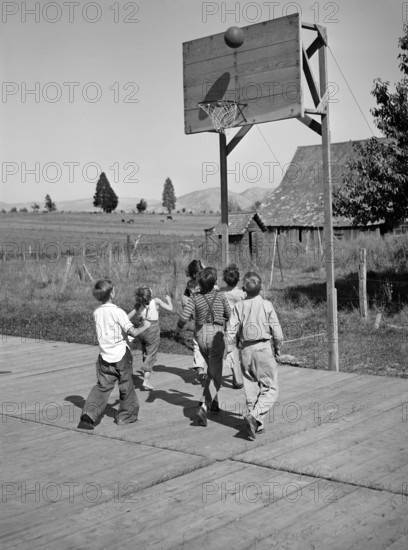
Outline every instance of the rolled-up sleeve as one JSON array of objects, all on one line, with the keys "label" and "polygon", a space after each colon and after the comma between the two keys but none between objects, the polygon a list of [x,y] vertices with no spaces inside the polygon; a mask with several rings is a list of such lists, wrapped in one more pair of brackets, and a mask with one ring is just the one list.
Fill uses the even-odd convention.
[{"label": "rolled-up sleeve", "polygon": [[236,305],[232,310],[231,315],[227,324],[225,332],[225,338],[226,352],[228,353],[236,347],[237,335],[240,325],[240,318],[239,311]]}]

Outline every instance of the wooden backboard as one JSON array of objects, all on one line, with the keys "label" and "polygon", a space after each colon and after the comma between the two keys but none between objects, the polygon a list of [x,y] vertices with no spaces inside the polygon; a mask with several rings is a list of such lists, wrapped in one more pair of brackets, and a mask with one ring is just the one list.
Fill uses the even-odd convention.
[{"label": "wooden backboard", "polygon": [[224,99],[238,101],[244,104],[238,115],[235,126],[275,121],[304,115],[301,83],[302,63],[302,51],[300,35],[300,22],[299,13],[241,28],[245,37],[244,43],[238,48],[234,49],[227,46],[224,40],[224,32],[183,43],[185,134],[213,131],[211,120],[198,106],[199,102]]}]

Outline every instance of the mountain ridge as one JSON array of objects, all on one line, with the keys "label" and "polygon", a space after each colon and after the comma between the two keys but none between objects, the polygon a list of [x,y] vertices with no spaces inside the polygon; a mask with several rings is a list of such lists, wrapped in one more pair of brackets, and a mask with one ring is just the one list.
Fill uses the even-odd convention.
[{"label": "mountain ridge", "polygon": [[[220,190],[218,186],[213,188],[203,189],[191,192],[178,197],[175,210],[181,211],[184,209],[188,212],[198,213],[203,211],[216,213],[220,211]],[[240,193],[229,191],[229,200],[242,210],[246,210],[250,209],[256,201],[264,202],[267,196],[271,193],[271,189],[260,187],[252,187]],[[100,211],[92,205],[93,198],[87,199],[75,199],[56,202],[57,210],[67,212],[87,212]],[[119,197],[119,202],[116,212],[131,212],[136,210],[136,205],[143,196],[135,198],[125,197]],[[41,210],[43,207],[43,202],[37,201],[29,201],[25,202],[0,202],[0,210],[4,210],[8,211],[13,207],[19,210],[25,208],[31,212],[31,205],[35,202],[40,205]],[[161,200],[155,199],[146,199],[148,206],[147,211],[166,212],[161,204]]]}]

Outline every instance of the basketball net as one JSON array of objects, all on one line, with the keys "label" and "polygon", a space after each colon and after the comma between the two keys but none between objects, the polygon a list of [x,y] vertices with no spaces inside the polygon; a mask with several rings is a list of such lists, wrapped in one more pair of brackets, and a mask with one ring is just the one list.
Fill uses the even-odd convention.
[{"label": "basketball net", "polygon": [[234,126],[238,109],[238,105],[235,101],[225,100],[217,100],[219,101],[202,102],[197,105],[210,117],[215,130],[220,133],[225,133]]}]

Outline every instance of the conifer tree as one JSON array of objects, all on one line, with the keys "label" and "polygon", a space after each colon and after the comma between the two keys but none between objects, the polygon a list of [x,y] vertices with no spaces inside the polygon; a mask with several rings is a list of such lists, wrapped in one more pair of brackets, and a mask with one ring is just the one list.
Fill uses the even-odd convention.
[{"label": "conifer tree", "polygon": [[93,198],[93,206],[100,208],[105,212],[110,213],[116,209],[118,205],[118,198],[116,194],[112,188],[104,172],[102,172],[97,183],[96,187],[96,191]]},{"label": "conifer tree", "polygon": [[175,209],[176,203],[176,198],[173,184],[170,178],[166,178],[165,183],[163,188],[162,199],[162,206],[167,209],[169,214],[171,214],[171,211]]}]

